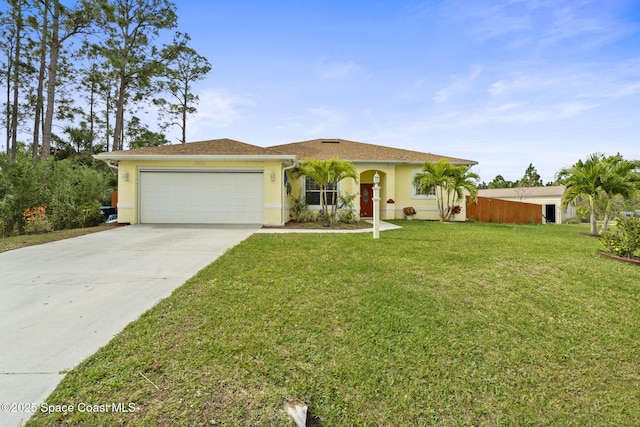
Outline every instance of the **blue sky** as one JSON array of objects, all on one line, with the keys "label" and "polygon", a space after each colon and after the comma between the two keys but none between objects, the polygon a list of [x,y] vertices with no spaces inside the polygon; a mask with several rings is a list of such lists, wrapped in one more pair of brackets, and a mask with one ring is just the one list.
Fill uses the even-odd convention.
[{"label": "blue sky", "polygon": [[609,154],[621,153],[625,158],[640,160],[640,1],[568,1],[558,0],[518,1],[409,1],[403,0],[369,1],[211,1],[177,0],[180,30],[191,34],[194,47],[214,65],[210,77],[196,87],[201,99],[198,114],[188,123],[188,141],[227,137],[262,146],[319,138],[341,138],[476,160],[476,170],[487,183],[499,173],[511,181],[520,178],[531,162],[546,181],[553,180],[555,172],[594,152]]}]

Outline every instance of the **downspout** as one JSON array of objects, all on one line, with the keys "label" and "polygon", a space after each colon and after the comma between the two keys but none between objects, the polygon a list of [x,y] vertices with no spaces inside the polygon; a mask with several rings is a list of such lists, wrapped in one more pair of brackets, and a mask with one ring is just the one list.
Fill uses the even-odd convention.
[{"label": "downspout", "polygon": [[[281,226],[284,227],[287,221],[285,221],[285,196],[286,192],[283,188],[283,190],[281,193],[281,220],[282,218]],[[284,187],[284,183],[286,175],[286,171],[290,170],[298,166],[298,161],[294,159],[293,164],[282,169],[282,183]]]}]

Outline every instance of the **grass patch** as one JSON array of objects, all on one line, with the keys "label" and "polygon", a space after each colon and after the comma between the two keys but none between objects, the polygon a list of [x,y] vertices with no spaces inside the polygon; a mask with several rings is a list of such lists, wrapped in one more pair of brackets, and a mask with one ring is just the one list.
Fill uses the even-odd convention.
[{"label": "grass patch", "polygon": [[0,253],[28,246],[36,245],[83,235],[114,228],[118,226],[114,224],[103,224],[98,226],[74,229],[54,231],[41,234],[26,235],[22,235],[0,238]]},{"label": "grass patch", "polygon": [[383,232],[379,241],[366,234],[256,234],[228,252],[123,331],[106,346],[69,373],[47,401],[51,404],[134,402],[138,409],[132,413],[97,413],[37,414],[27,425],[37,425],[294,425],[279,408],[285,400],[303,401],[310,406],[310,425],[337,426],[351,425],[530,426],[637,425],[640,418],[640,268],[597,257],[598,240],[578,234],[585,226],[518,226],[487,224],[448,224],[414,221],[402,223],[403,229]]},{"label": "grass patch", "polygon": [[[312,229],[339,230],[362,229],[373,228],[372,224],[364,220],[360,220],[354,223],[337,222],[333,224],[329,225],[322,221],[304,222],[298,222],[294,220],[290,220],[285,224],[284,228],[301,229]],[[280,227],[271,227],[274,228],[282,228]]]}]

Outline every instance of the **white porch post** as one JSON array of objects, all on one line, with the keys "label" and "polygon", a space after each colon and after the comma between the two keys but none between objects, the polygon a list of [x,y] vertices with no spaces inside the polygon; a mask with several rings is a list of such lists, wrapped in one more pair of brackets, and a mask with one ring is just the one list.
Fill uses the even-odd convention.
[{"label": "white porch post", "polygon": [[373,239],[379,239],[380,217],[380,186],[379,188],[380,177],[376,171],[374,176],[373,199]]}]

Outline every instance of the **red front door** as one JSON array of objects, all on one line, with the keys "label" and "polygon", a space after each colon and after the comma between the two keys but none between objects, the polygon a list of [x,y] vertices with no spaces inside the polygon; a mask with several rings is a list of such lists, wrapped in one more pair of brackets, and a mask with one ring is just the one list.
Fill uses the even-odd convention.
[{"label": "red front door", "polygon": [[373,184],[360,184],[360,216],[365,218],[369,217],[373,217]]}]

